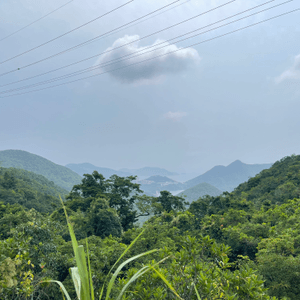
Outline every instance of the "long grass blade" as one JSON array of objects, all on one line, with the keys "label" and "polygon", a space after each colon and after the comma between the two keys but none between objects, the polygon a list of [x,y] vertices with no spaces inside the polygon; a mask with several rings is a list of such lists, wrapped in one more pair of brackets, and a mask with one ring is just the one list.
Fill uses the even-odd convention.
[{"label": "long grass blade", "polygon": [[[117,299],[118,300],[120,300],[123,295],[126,291],[131,283],[132,283],[140,277],[150,270],[150,267],[148,266],[146,266],[142,268],[137,272],[133,275],[123,288],[120,293]],[[169,258],[170,257],[167,257],[158,262],[153,266],[155,266],[163,262]]]},{"label": "long grass blade", "polygon": [[77,296],[78,299],[80,299],[81,289],[81,282],[79,272],[77,267],[74,267],[70,269],[71,273],[71,277],[74,284],[75,289]]},{"label": "long grass blade", "polygon": [[119,295],[116,300],[120,300],[130,285],[132,283],[136,280],[141,276],[145,274],[146,272],[150,270],[151,269],[147,266],[144,267],[139,270],[139,271],[134,274],[122,289]]},{"label": "long grass blade", "polygon": [[60,197],[63,207],[67,221],[68,226],[74,252],[75,256],[75,258],[81,282],[80,297],[80,299],[85,300],[90,300],[89,278],[89,274],[87,270],[86,261],[83,245],[79,246],[72,226],[69,220],[67,212],[61,197]]},{"label": "long grass blade", "polygon": [[159,271],[154,268],[155,267],[150,266],[151,269],[157,273],[159,277],[163,280],[168,287],[178,299],[185,300],[179,296],[175,290],[164,276],[164,275],[159,272]]},{"label": "long grass blade", "polygon": [[109,272],[108,275],[109,277],[109,275],[114,268],[122,258],[132,247],[144,232],[146,230],[143,230],[132,242],[124,251],[112,267]]},{"label": "long grass blade", "polygon": [[74,231],[71,223],[70,223],[68,215],[62,199],[59,195],[62,204],[66,218],[69,231],[71,238],[73,248],[75,256],[76,259],[76,250],[78,246],[78,245]]},{"label": "long grass blade", "polygon": [[81,244],[76,250],[77,254],[77,258],[76,261],[80,277],[81,281],[81,294],[80,292],[81,298],[83,300],[90,300],[89,278],[89,274],[87,268],[86,258],[85,255],[84,248]]},{"label": "long grass blade", "polygon": [[194,285],[194,287],[197,297],[198,300],[201,300],[201,298],[197,289],[195,285],[196,284],[192,284]]},{"label": "long grass blade", "polygon": [[40,282],[43,283],[48,282],[53,283],[57,283],[60,287],[64,293],[67,299],[67,300],[71,300],[71,299],[67,291],[64,286],[60,281],[51,280],[48,280]]},{"label": "long grass blade", "polygon": [[118,275],[124,266],[132,261],[133,261],[143,256],[148,255],[154,252],[156,252],[159,250],[155,249],[135,256],[128,259],[119,266],[112,276],[112,278],[111,278],[107,288],[107,291],[105,300],[108,300],[110,295],[111,290]]},{"label": "long grass blade", "polygon": [[105,280],[100,292],[99,300],[101,300],[103,295],[104,289],[106,282],[107,279],[111,273],[114,268],[122,258],[132,247],[144,232],[146,230],[143,230],[132,242],[124,251],[112,267],[108,273]]},{"label": "long grass blade", "polygon": [[91,299],[93,300],[95,299],[94,295],[94,291],[92,279],[91,267],[90,263],[89,250],[88,245],[88,241],[86,238],[86,243],[87,255],[88,263],[89,279],[90,283]]}]

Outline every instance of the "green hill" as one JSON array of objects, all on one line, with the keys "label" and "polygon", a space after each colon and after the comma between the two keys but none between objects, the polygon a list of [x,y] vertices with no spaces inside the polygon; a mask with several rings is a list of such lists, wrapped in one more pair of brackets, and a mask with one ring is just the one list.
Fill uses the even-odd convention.
[{"label": "green hill", "polygon": [[270,168],[273,164],[246,164],[238,160],[227,166],[216,166],[210,170],[203,174],[184,183],[186,189],[194,186],[200,183],[205,182],[210,184],[216,187],[221,190],[230,192],[234,190],[238,185],[246,181],[260,172],[264,169]]},{"label": "green hill", "polygon": [[64,200],[64,196],[69,193],[68,191],[56,185],[51,181],[50,181],[43,176],[25,170],[12,168],[4,168],[0,167],[0,201],[6,204],[20,204],[29,209],[33,208],[40,212],[46,213],[51,212],[55,209],[55,206],[60,206],[61,204],[59,198],[60,195]]},{"label": "green hill", "polygon": [[[262,171],[252,178],[236,187],[232,193],[225,192],[221,195],[213,197],[204,197],[196,201],[198,203],[205,203],[205,214],[218,214],[226,212],[230,209],[238,207],[242,204],[243,209],[246,210],[254,207],[259,210],[262,207],[272,207],[283,204],[289,199],[300,198],[300,155],[291,155],[293,156],[286,157],[273,164],[271,168]],[[196,206],[196,203],[191,205]]]},{"label": "green hill", "polygon": [[300,155],[291,155],[293,156],[286,157],[278,161],[270,168],[262,171],[254,177],[249,179],[248,181],[239,185],[232,194],[234,196],[241,197],[249,201],[255,202],[257,206],[267,201],[271,204],[283,204],[286,200],[300,197]]},{"label": "green hill", "polygon": [[183,197],[189,202],[195,201],[201,197],[206,196],[204,195],[215,196],[219,196],[223,192],[210,184],[206,183],[201,183],[184,191],[177,195],[178,196]]},{"label": "green hill", "polygon": [[54,163],[42,157],[25,151],[19,150],[6,150],[4,151],[0,151],[0,165],[3,167],[8,168],[10,167],[27,170],[43,176],[52,181],[57,185],[69,191],[71,190],[74,185],[81,182],[81,176],[69,169],[63,166]]}]

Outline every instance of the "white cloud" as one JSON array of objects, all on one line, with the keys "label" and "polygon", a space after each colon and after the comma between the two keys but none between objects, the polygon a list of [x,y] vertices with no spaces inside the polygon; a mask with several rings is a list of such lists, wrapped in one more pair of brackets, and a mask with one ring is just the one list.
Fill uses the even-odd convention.
[{"label": "white cloud", "polygon": [[162,118],[174,121],[180,121],[183,117],[187,116],[187,113],[185,112],[172,112],[170,111],[162,116],[164,117]]},{"label": "white cloud", "polygon": [[[179,48],[175,45],[167,43],[161,44],[162,40],[158,40],[153,44],[145,47],[139,46],[139,42],[133,42],[140,37],[137,35],[130,36],[126,35],[122,38],[117,39],[107,51],[131,42],[132,44],[127,45],[117,50],[107,53],[99,58],[95,64],[104,64],[108,63],[112,60],[119,59],[126,55],[125,58],[117,62],[112,65],[102,66],[102,70],[107,72],[116,79],[124,83],[156,83],[162,79],[168,74],[172,74],[182,72],[186,70],[200,60],[198,53],[195,49],[189,48],[177,51]],[[139,55],[130,59],[124,59],[131,56],[132,55]],[[126,68],[116,71],[112,71],[119,68]],[[152,52],[145,53],[150,50]],[[173,53],[166,55],[166,54],[171,52]]]},{"label": "white cloud", "polygon": [[300,80],[300,54],[296,56],[295,56],[293,65],[288,69],[284,71],[281,75],[276,78],[275,81],[276,83],[280,83],[287,80]]}]

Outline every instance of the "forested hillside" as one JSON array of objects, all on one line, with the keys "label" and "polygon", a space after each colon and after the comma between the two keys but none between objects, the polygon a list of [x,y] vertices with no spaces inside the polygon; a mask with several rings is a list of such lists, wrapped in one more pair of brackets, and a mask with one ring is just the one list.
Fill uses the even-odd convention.
[{"label": "forested hillside", "polygon": [[42,175],[59,186],[69,191],[71,190],[74,185],[80,182],[82,178],[77,174],[64,166],[58,165],[40,156],[32,154],[28,152],[19,150],[7,150],[3,151],[0,151],[0,166],[7,168],[11,167],[26,170]]},{"label": "forested hillside", "polygon": [[[99,289],[113,279],[113,272],[117,269],[110,270],[123,252],[127,251],[117,265],[121,265],[127,258],[132,258],[128,264],[124,264],[122,271],[113,285],[109,299],[117,299],[117,295],[124,289],[128,288],[126,293],[120,299],[132,300],[139,299],[179,299],[190,300],[199,299],[254,300],[299,299],[300,291],[300,238],[300,201],[299,197],[300,173],[300,156],[291,156],[278,161],[268,170],[262,172],[230,193],[226,192],[216,197],[208,196],[200,198],[189,205],[182,197],[174,196],[169,191],[162,191],[159,197],[152,197],[143,195],[133,176],[124,178],[116,176],[106,178],[97,172],[85,175],[80,184],[75,185],[66,198],[65,206],[77,238],[86,251],[88,243],[90,261],[95,297],[99,298]],[[38,284],[41,280],[49,278],[60,281],[70,293],[72,299],[76,299],[76,293],[69,270],[75,263],[66,220],[62,207],[57,207],[51,215],[43,215],[35,210],[29,210],[18,204],[7,204],[0,205],[0,299],[63,299],[58,286],[51,284]],[[139,216],[152,216],[140,227],[136,226]],[[4,189],[11,180],[7,174]],[[148,255],[138,256],[136,255],[149,251]],[[134,241],[134,246],[128,246]]]},{"label": "forested hillside", "polygon": [[63,198],[68,194],[68,191],[56,185],[44,177],[29,171],[11,168],[6,168],[0,167],[0,200],[5,204],[20,204],[29,209],[33,208],[38,211],[44,213],[53,211],[55,207],[60,206],[59,195]]}]

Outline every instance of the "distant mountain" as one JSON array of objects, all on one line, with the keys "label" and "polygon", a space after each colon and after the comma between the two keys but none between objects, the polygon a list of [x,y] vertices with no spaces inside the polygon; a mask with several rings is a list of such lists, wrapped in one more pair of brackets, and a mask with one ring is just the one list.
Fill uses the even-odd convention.
[{"label": "distant mountain", "polygon": [[162,168],[152,167],[143,167],[145,168],[135,169],[121,169],[119,170],[125,172],[139,176],[151,176],[155,175],[166,176],[171,176],[178,175],[177,173],[168,171],[168,170]]},{"label": "distant mountain", "polygon": [[234,190],[238,185],[246,181],[250,178],[261,172],[262,170],[270,168],[273,164],[245,164],[238,160],[227,166],[216,166],[202,175],[199,176],[184,183],[185,187],[188,188],[192,187],[204,182],[208,183],[221,190],[230,192]]},{"label": "distant mountain", "polygon": [[113,175],[117,175],[121,177],[126,177],[132,175],[134,175],[129,172],[118,171],[113,169],[108,168],[98,167],[89,163],[82,163],[78,164],[67,164],[66,167],[70,169],[80,175],[83,176],[83,174],[92,174],[94,170],[101,174],[106,178],[108,178]]},{"label": "distant mountain", "polygon": [[140,178],[144,179],[145,177],[157,175],[164,176],[168,176],[177,175],[177,173],[171,172],[167,170],[160,168],[146,167],[138,169],[128,169],[124,168],[119,170],[116,170],[109,168],[98,167],[92,164],[88,163],[81,163],[79,164],[67,164],[66,167],[72,170],[78,174],[82,176],[84,175],[82,174],[90,174],[94,171],[96,170],[106,178],[108,178],[113,175],[115,174],[121,177],[133,176],[137,176]]},{"label": "distant mountain", "polygon": [[183,185],[184,184],[175,181],[165,176],[155,175],[145,179],[136,181],[140,184],[140,189],[144,191],[144,193],[150,196],[158,196],[160,192],[161,191],[166,190],[171,192],[172,191],[180,191],[184,190]]},{"label": "distant mountain", "polygon": [[54,163],[42,157],[25,151],[19,150],[5,150],[0,152],[0,165],[5,168],[13,167],[14,168],[22,169],[36,173],[42,175],[59,186],[69,191],[71,190],[73,186],[81,182],[81,178],[78,174],[63,166]]},{"label": "distant mountain", "polygon": [[210,184],[206,183],[199,183],[199,184],[184,191],[177,195],[178,196],[183,197],[189,202],[195,201],[202,197],[206,195],[213,196],[218,196],[222,194],[222,191],[218,189]]},{"label": "distant mountain", "polygon": [[176,181],[165,176],[155,175],[154,176],[150,176],[150,177],[143,180],[140,182],[145,182],[145,181],[149,182],[158,183],[172,183],[176,184],[177,183]]}]

